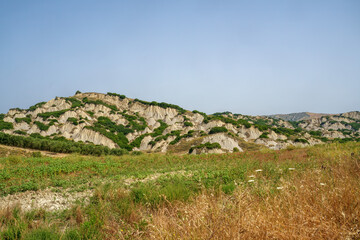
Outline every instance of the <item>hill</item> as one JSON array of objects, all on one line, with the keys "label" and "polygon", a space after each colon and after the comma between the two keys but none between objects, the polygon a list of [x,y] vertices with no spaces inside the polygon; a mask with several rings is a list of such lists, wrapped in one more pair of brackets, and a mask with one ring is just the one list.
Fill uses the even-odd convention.
[{"label": "hill", "polygon": [[57,97],[49,101],[36,104],[28,109],[10,109],[8,113],[0,115],[0,143],[10,145],[57,152],[75,152],[94,155],[109,154],[121,155],[129,151],[189,153],[219,153],[259,149],[263,147],[274,149],[282,149],[292,145],[298,145],[302,146],[318,144],[330,141],[359,141],[360,112],[352,112],[334,115],[317,115],[306,113],[295,114],[291,119],[309,118],[298,121],[289,121],[278,119],[277,115],[269,116],[249,116],[227,112],[208,115],[198,111],[188,111],[174,104],[151,102],[131,98],[115,93],[78,93],[73,96],[67,97]]}]

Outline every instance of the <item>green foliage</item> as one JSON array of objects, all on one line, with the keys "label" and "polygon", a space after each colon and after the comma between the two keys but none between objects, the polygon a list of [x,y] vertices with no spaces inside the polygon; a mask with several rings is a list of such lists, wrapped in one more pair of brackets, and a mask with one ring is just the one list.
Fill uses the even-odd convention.
[{"label": "green foliage", "polygon": [[309,142],[305,139],[300,138],[296,138],[294,141],[298,143],[302,143],[309,144]]},{"label": "green foliage", "polygon": [[5,118],[5,114],[0,114],[0,121],[1,121]]},{"label": "green foliage", "polygon": [[41,150],[54,152],[65,153],[78,153],[86,155],[95,155],[99,156],[102,155],[122,155],[127,153],[127,151],[120,149],[109,149],[108,147],[91,144],[87,144],[80,142],[76,142],[69,140],[64,139],[60,140],[56,140],[43,137],[38,134],[31,134],[30,137],[11,135],[0,132],[0,144],[19,147]]},{"label": "green foliage", "polygon": [[111,109],[111,110],[118,111],[118,108],[114,105],[108,104],[100,100],[90,100],[86,97],[81,100],[86,104],[89,104],[102,105],[107,107]]},{"label": "green foliage", "polygon": [[38,103],[28,108],[30,109],[27,110],[31,111],[35,111],[36,109],[41,107],[45,104],[47,103],[45,102],[42,102]]},{"label": "green foliage", "polygon": [[138,137],[134,140],[132,141],[130,145],[131,147],[135,147],[139,148],[143,139],[150,134],[144,134]]},{"label": "green foliage", "polygon": [[6,130],[4,129],[8,130],[13,129],[13,124],[10,122],[5,122],[2,120],[0,120],[0,131],[2,130]]},{"label": "green foliage", "polygon": [[223,132],[228,132],[228,129],[225,127],[213,127],[209,132],[209,134],[213,134]]},{"label": "green foliage", "polygon": [[272,129],[275,133],[284,135],[288,137],[293,135],[297,135],[296,134],[301,132],[301,129],[300,128],[292,129],[282,127],[278,127],[276,128],[272,128]]},{"label": "green foliage", "polygon": [[[137,131],[143,131],[147,126],[145,119],[142,117],[135,116],[133,115],[129,115],[124,112],[122,112],[121,115],[125,117],[125,119],[129,122],[130,126],[129,126],[132,130]],[[143,124],[140,124],[136,121],[139,121]]]},{"label": "green foliage", "polygon": [[22,118],[15,118],[15,121],[16,123],[25,122],[28,124],[30,124],[32,120],[31,119],[30,117],[26,117]]},{"label": "green foliage", "polygon": [[263,133],[258,137],[261,138],[269,138],[268,135],[268,134],[269,133],[265,132]]},{"label": "green foliage", "polygon": [[[107,131],[107,129],[102,126],[99,122],[95,123],[95,127],[91,126],[84,127],[100,133],[106,137],[110,139],[115,143],[122,149],[126,149],[126,150],[131,152],[132,148],[129,144],[129,142],[124,133],[132,132],[132,130],[124,127],[123,125],[118,125],[114,124],[112,128],[113,131]],[[116,131],[113,129],[117,129]]]},{"label": "green foliage", "polygon": [[309,134],[314,137],[321,137],[322,136],[322,132],[320,131],[309,131]]},{"label": "green foliage", "polygon": [[214,143],[206,142],[205,144],[201,144],[196,146],[194,146],[189,149],[189,153],[191,153],[196,149],[206,148],[209,149],[216,149],[221,148],[221,145],[220,144],[216,142]]},{"label": "green foliage", "polygon": [[71,103],[72,104],[71,109],[72,109],[83,106],[83,105],[81,101],[75,98],[65,98],[66,101]]},{"label": "green foliage", "polygon": [[35,121],[34,124],[36,124],[38,128],[42,131],[47,131],[49,129],[50,125],[47,125],[38,121]]},{"label": "green foliage", "polygon": [[242,125],[243,125],[247,128],[250,128],[251,126],[251,125],[247,120],[243,119],[238,119],[237,122]]},{"label": "green foliage", "polygon": [[189,133],[180,136],[180,131],[172,131],[173,136],[175,133],[177,137],[172,141],[171,140],[170,145],[173,145],[177,143],[183,138],[188,138],[193,137],[194,130],[190,130],[190,131],[187,132]]},{"label": "green foliage", "polygon": [[90,111],[86,111],[92,118],[94,116],[94,112]]},{"label": "green foliage", "polygon": [[71,122],[72,124],[77,125],[79,124],[78,119],[73,117],[69,117],[67,120],[67,122]]},{"label": "green foliage", "polygon": [[112,96],[116,96],[120,99],[124,99],[127,97],[124,95],[122,95],[115,93],[108,92],[107,95]]},{"label": "green foliage", "polygon": [[49,119],[47,118],[53,117],[57,118],[59,117],[66,112],[70,110],[71,109],[65,109],[63,110],[51,112],[39,113],[37,116],[41,117],[44,120]]},{"label": "green foliage", "polygon": [[75,94],[75,95],[80,94],[81,94],[81,91],[77,90]]},{"label": "green foliage", "polygon": [[152,137],[156,137],[160,135],[162,135],[163,131],[169,126],[166,123],[160,120],[157,121],[161,124],[160,125],[158,128],[154,129],[153,133],[151,135]]},{"label": "green foliage", "polygon": [[16,130],[16,131],[13,132],[20,135],[26,135],[26,132],[20,130]]},{"label": "green foliage", "polygon": [[178,110],[178,111],[180,114],[184,114],[186,111],[186,110],[182,108],[177,105],[165,103],[163,102],[159,103],[155,101],[149,102],[141,100],[140,100],[136,98],[135,100],[134,98],[134,102],[138,102],[143,104],[146,105],[154,106],[158,106],[162,108],[172,108]]},{"label": "green foliage", "polygon": [[26,235],[25,240],[56,240],[60,239],[60,234],[56,233],[52,229],[40,228],[41,229],[36,229],[30,233],[31,234]]},{"label": "green foliage", "polygon": [[190,126],[190,127],[194,125],[190,122],[186,121],[185,123],[184,121],[184,126]]},{"label": "green foliage", "polygon": [[353,123],[348,123],[348,126],[349,124],[352,128],[353,129],[356,131],[358,131],[360,128],[360,123],[358,122],[351,122]]}]

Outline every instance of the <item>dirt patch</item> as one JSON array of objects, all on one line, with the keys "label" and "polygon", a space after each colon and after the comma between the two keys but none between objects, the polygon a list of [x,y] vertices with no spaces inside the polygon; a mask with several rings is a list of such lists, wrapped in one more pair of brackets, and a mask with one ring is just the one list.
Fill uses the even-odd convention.
[{"label": "dirt patch", "polygon": [[45,151],[36,150],[10,146],[4,145],[0,145],[0,157],[7,157],[11,155],[17,155],[30,157],[34,152],[41,152],[41,155],[44,156],[60,158],[61,157],[65,157],[69,155],[69,154],[62,153],[58,153]]},{"label": "dirt patch", "polygon": [[93,195],[93,191],[89,190],[82,192],[69,192],[65,191],[55,192],[50,189],[46,189],[44,190],[34,191],[30,191],[19,193],[17,193],[0,198],[0,209],[17,205],[24,211],[29,211],[35,209],[43,209],[48,211],[52,211],[63,210],[70,208],[76,201],[84,202],[85,204],[89,202],[89,198]]}]

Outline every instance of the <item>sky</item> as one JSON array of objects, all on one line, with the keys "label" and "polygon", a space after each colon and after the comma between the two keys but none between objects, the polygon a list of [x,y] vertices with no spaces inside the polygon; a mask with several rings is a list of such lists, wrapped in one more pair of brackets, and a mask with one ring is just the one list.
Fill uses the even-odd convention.
[{"label": "sky", "polygon": [[360,0],[271,0],[224,0],[180,0],[152,0],[104,1],[84,0],[44,1],[38,0],[0,0],[0,113],[6,113],[11,107],[27,108],[36,103],[54,98],[73,96],[78,89],[82,92],[119,93],[131,98],[176,104],[188,110],[197,110],[209,113],[228,111],[241,114],[254,115],[301,112],[338,113],[360,110]]}]

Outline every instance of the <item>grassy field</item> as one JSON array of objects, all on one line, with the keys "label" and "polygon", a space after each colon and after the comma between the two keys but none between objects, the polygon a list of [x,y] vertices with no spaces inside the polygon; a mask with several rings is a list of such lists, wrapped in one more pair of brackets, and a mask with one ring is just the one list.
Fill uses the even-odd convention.
[{"label": "grassy field", "polygon": [[88,200],[77,200],[68,209],[55,211],[41,209],[23,210],[20,204],[15,201],[0,205],[0,239],[360,239],[360,143],[334,144],[304,148],[297,148],[278,151],[266,150],[216,155],[190,155],[152,154],[94,157],[71,155],[60,158],[40,157],[35,154],[22,154],[14,151],[10,153],[0,150],[0,194],[2,200],[11,195],[45,191],[63,194],[75,194],[84,192],[88,194]]}]

